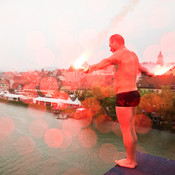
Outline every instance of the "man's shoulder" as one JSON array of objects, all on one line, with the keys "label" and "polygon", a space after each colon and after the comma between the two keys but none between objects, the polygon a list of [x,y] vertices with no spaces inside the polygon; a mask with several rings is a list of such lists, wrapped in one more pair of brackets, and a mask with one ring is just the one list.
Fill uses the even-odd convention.
[{"label": "man's shoulder", "polygon": [[119,56],[123,53],[123,50],[115,50],[117,51],[113,52],[113,55],[118,57]]},{"label": "man's shoulder", "polygon": [[114,52],[113,55],[116,57],[120,58],[126,55],[127,53],[127,55],[132,53],[130,52],[132,51],[127,50],[129,49],[124,48],[122,49],[120,49]]},{"label": "man's shoulder", "polygon": [[115,51],[114,54],[119,55],[123,54],[124,53],[131,53],[130,49],[129,51],[125,46],[124,48],[122,48],[118,50]]}]

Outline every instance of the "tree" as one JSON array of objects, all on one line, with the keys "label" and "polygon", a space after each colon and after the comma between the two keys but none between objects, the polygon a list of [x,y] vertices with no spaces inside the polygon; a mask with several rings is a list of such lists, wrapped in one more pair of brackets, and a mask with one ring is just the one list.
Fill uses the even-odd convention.
[{"label": "tree", "polygon": [[78,98],[78,100],[82,101],[81,102],[85,100],[87,98],[92,97],[92,92],[91,92],[88,90],[78,90],[78,89],[74,92],[75,94]]},{"label": "tree", "polygon": [[93,87],[92,90],[92,94],[97,100],[101,101],[104,97],[104,96],[101,91],[101,88],[99,87]]},{"label": "tree", "polygon": [[101,105],[105,110],[108,116],[111,116],[113,120],[116,120],[117,119],[116,114],[115,107],[116,101],[116,97],[107,97],[103,99]]}]

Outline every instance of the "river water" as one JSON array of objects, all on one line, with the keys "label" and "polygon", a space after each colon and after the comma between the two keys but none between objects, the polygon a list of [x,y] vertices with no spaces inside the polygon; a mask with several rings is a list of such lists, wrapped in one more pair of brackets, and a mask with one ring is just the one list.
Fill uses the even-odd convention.
[{"label": "river water", "polygon": [[[32,108],[11,104],[0,103],[0,175],[78,175],[102,175],[114,166],[115,166],[114,160],[125,157],[125,154],[120,129],[118,123],[114,122],[109,122],[99,126],[98,128],[95,124],[88,125],[90,124],[86,121],[70,119],[65,120],[57,119],[55,114],[44,111],[36,110]],[[160,131],[152,129],[146,134],[138,134],[138,146],[137,151],[151,154],[175,160],[175,134],[167,131]]]}]

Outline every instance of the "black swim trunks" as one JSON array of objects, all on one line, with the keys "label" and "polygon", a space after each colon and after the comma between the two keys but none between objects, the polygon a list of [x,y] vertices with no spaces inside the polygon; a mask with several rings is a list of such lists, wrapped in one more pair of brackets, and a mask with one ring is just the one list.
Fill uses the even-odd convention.
[{"label": "black swim trunks", "polygon": [[116,101],[116,106],[127,107],[134,107],[138,106],[138,105],[140,101],[140,95],[138,91],[136,90],[137,91],[133,91],[125,92],[117,94]]}]

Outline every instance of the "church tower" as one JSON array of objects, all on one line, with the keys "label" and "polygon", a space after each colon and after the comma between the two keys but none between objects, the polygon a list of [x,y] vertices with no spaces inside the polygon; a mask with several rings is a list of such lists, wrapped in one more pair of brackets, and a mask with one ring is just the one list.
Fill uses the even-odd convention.
[{"label": "church tower", "polygon": [[163,56],[160,50],[158,57],[157,56],[157,60],[156,64],[158,64],[162,66],[164,63]]}]

